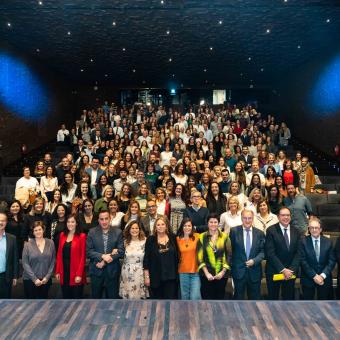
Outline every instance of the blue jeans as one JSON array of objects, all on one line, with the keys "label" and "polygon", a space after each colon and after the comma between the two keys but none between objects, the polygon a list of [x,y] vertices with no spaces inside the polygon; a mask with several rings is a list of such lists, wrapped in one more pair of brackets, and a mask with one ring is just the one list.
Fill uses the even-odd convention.
[{"label": "blue jeans", "polygon": [[179,275],[180,281],[181,299],[184,300],[199,300],[201,299],[200,286],[201,286],[199,274],[197,273],[180,273]]}]

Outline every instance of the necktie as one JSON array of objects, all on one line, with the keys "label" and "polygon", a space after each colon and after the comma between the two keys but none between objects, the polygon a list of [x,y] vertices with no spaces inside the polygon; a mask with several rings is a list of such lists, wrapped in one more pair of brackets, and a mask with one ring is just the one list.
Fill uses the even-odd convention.
[{"label": "necktie", "polygon": [[289,244],[290,246],[289,242],[289,239],[287,231],[287,228],[284,228],[284,237],[286,244],[286,245],[289,250]]},{"label": "necktie", "polygon": [[314,247],[317,260],[319,263],[320,251],[318,241],[319,240],[315,240],[315,247]]},{"label": "necktie", "polygon": [[251,246],[250,239],[250,230],[248,229],[246,229],[246,255],[248,261],[249,258]]}]

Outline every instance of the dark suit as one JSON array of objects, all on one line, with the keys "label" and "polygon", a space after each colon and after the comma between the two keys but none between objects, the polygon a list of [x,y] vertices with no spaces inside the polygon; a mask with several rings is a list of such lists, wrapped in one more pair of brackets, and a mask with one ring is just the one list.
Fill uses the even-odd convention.
[{"label": "dark suit", "polygon": [[295,228],[290,225],[290,239],[289,248],[288,250],[279,222],[267,229],[265,245],[266,265],[267,288],[268,288],[269,299],[275,300],[279,299],[280,287],[281,289],[282,299],[287,300],[294,300],[294,293],[295,279],[273,282],[273,274],[279,274],[285,268],[292,270],[296,276],[298,272],[300,263],[300,253],[299,251],[301,239],[301,233]]},{"label": "dark suit", "polygon": [[106,253],[107,254],[111,253],[113,249],[118,249],[118,254],[111,256],[113,260],[111,263],[106,263],[102,269],[96,267],[96,264],[102,261],[102,255],[105,254],[104,249],[104,244],[102,228],[98,226],[89,231],[87,239],[87,247],[86,245],[87,256],[90,260],[89,267],[89,274],[91,278],[92,294],[92,298],[102,298],[102,291],[105,285],[106,291],[106,298],[118,298],[118,291],[120,271],[120,266],[119,259],[123,257],[124,253],[124,246],[122,233],[119,228],[110,228],[108,235],[108,239]]},{"label": "dark suit", "polygon": [[254,157],[249,154],[246,156],[243,154],[242,154],[238,157],[238,161],[243,161],[245,164],[245,170],[247,170],[251,167],[252,163],[252,161]]},{"label": "dark suit", "polygon": [[[331,240],[323,236],[320,236],[319,251],[320,249],[319,261],[317,261],[313,243],[314,242],[311,236],[306,236],[301,243],[301,282],[303,295],[303,299],[309,300],[314,298],[315,294],[315,290],[317,290],[317,298],[321,300],[330,299],[332,298],[332,270],[334,269],[336,261],[334,251]],[[326,277],[322,286],[316,284],[313,279],[316,274],[320,274],[325,273]]]},{"label": "dark suit", "polygon": [[18,279],[19,262],[18,258],[17,245],[16,236],[6,233],[5,232],[6,244],[6,265],[5,272],[0,273],[0,299],[7,298],[11,298],[11,294],[13,279]]},{"label": "dark suit", "polygon": [[337,264],[337,299],[340,299],[340,237],[338,237],[336,242],[335,249],[335,253]]},{"label": "dark suit", "polygon": [[[146,236],[147,237],[152,234],[152,232],[150,228],[150,217],[148,213],[146,216],[142,217],[140,223],[141,221],[141,226]],[[155,219],[157,219],[159,217],[164,216],[157,213]]]},{"label": "dark suit", "polygon": [[[96,183],[100,182],[99,181],[100,176],[106,173],[101,169],[99,167],[97,170]],[[92,173],[92,168],[88,168],[85,170],[86,172],[90,177],[90,181],[91,183]]]},{"label": "dark suit", "polygon": [[232,250],[231,269],[231,273],[235,287],[234,295],[234,299],[240,300],[244,299],[245,293],[247,289],[248,299],[256,300],[260,299],[260,293],[262,273],[262,268],[261,264],[264,259],[264,254],[265,234],[260,230],[252,227],[252,239],[249,259],[254,259],[254,265],[251,267],[247,267],[245,263],[247,260],[244,242],[244,237],[243,226],[238,226],[231,229],[229,237],[231,241]]}]

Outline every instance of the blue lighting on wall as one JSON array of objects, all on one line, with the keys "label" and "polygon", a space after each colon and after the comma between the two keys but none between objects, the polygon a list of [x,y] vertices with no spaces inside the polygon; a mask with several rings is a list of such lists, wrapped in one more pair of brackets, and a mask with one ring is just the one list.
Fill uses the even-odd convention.
[{"label": "blue lighting on wall", "polygon": [[314,113],[321,113],[324,115],[331,115],[336,112],[340,110],[340,56],[339,56],[331,62],[324,70],[313,87],[312,89],[311,96],[309,101],[312,106]]},{"label": "blue lighting on wall", "polygon": [[50,105],[49,92],[32,68],[19,59],[5,52],[0,52],[0,105],[13,114],[25,119],[34,121],[45,117],[49,113]]}]

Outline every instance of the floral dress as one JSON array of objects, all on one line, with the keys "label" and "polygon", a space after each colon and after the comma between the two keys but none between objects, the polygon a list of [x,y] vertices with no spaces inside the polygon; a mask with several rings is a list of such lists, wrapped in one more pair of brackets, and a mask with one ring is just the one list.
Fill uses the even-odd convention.
[{"label": "floral dress", "polygon": [[129,245],[126,245],[125,251],[125,255],[122,266],[120,282],[120,288],[119,295],[124,299],[144,299],[148,297],[148,290],[144,283],[143,266],[143,262],[145,250],[145,244],[146,240],[142,240],[138,241],[131,241]]}]

